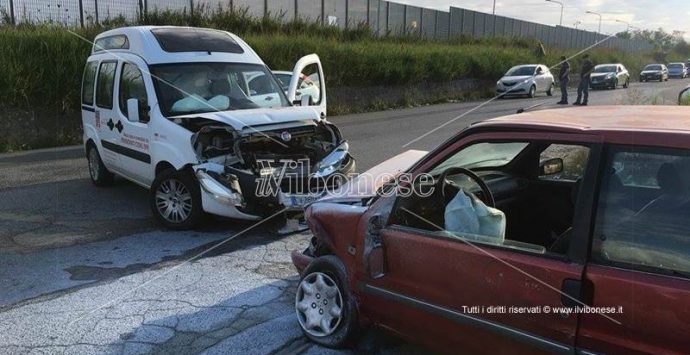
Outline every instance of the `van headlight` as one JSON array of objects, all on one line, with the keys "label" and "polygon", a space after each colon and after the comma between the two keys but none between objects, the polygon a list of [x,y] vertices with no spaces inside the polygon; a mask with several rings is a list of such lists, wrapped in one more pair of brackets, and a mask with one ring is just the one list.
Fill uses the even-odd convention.
[{"label": "van headlight", "polygon": [[325,157],[316,165],[314,175],[316,177],[325,177],[330,175],[336,172],[349,153],[349,146],[347,142],[343,142],[340,146],[337,147],[330,153]]}]

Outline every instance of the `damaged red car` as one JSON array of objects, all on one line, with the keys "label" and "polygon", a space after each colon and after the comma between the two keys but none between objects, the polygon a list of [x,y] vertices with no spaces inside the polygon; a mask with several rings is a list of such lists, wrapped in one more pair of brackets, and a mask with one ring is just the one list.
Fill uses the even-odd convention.
[{"label": "damaged red car", "polygon": [[[307,208],[306,217],[313,237],[307,250],[292,252],[293,262],[301,274],[295,302],[298,321],[306,337],[328,347],[347,347],[365,327],[377,326],[411,341],[442,352],[485,353],[688,353],[690,321],[690,113],[684,107],[599,107],[579,109],[543,110],[499,118],[472,125],[428,154],[411,150],[370,170],[371,175],[412,176],[383,184],[381,180],[356,178],[349,183],[360,193],[323,199]],[[425,192],[400,194],[400,190]],[[417,179],[424,174],[433,179]]]}]

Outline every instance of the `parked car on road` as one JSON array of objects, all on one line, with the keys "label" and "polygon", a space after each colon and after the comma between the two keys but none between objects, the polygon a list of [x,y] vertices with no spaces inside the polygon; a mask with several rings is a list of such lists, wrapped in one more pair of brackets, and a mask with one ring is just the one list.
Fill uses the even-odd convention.
[{"label": "parked car on road", "polygon": [[504,76],[497,82],[496,92],[501,96],[520,95],[525,95],[529,97],[534,97],[539,92],[543,92],[550,96],[553,94],[554,82],[554,77],[547,66],[540,64],[532,64],[528,65],[521,65],[515,66],[508,70]]},{"label": "parked car on road", "polygon": [[628,88],[630,79],[630,74],[623,64],[617,63],[619,64],[602,64],[595,66],[593,72],[592,70],[590,88],[595,89],[603,88],[610,89],[616,89],[620,84],[624,88]]},{"label": "parked car on road", "polygon": [[668,80],[668,68],[663,64],[650,64],[645,66],[639,75],[640,82],[655,81],[660,81],[660,82]]},{"label": "parked car on road", "polygon": [[[314,237],[306,251],[294,251],[291,259],[301,273],[295,300],[297,318],[305,335],[314,342],[333,347],[342,346],[364,326],[377,326],[439,351],[494,354],[537,353],[686,353],[690,321],[690,185],[686,178],[690,172],[690,120],[686,107],[636,106],[603,106],[580,109],[542,110],[475,123],[422,158],[411,153],[384,163],[389,172],[404,171],[407,179],[398,174],[397,183],[374,186],[365,191],[380,191],[371,197],[358,194],[328,198],[311,205],[304,213]],[[350,184],[366,183],[355,178]],[[424,174],[434,179],[417,179]]]},{"label": "parked car on road", "polygon": [[677,63],[672,63],[668,64],[669,73],[669,77],[683,79],[687,77],[687,68],[685,64],[686,63],[679,62],[675,62]]},{"label": "parked car on road", "polygon": [[205,213],[240,219],[255,220],[284,208],[299,209],[323,193],[309,188],[324,185],[312,184],[313,179],[322,180],[334,174],[352,172],[355,166],[347,143],[336,126],[326,120],[326,93],[320,59],[314,54],[301,58],[294,67],[293,76],[315,76],[314,86],[318,86],[319,97],[310,99],[304,93],[297,99],[298,81],[291,81],[286,93],[254,50],[236,35],[219,30],[166,26],[144,26],[115,29],[97,35],[83,75],[82,102],[83,139],[91,180],[98,186],[108,185],[116,174],[150,189],[149,201],[153,214],[160,223],[168,227],[181,229],[195,227]]},{"label": "parked car on road", "polygon": [[685,63],[686,69],[686,73],[689,78],[690,76],[690,59],[688,59]]},{"label": "parked car on road", "polygon": [[[302,75],[298,80],[297,87],[298,88],[295,94],[297,100],[300,100],[302,94],[310,95],[310,99],[318,103],[320,96],[320,85],[318,75],[314,74],[310,76],[306,76]],[[286,93],[293,77],[293,73],[288,71],[273,71],[273,73],[281,84]]]}]

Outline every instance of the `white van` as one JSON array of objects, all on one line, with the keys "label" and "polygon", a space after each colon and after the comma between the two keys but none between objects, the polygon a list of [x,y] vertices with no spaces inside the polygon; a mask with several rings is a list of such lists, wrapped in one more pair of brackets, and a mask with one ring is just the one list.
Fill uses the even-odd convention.
[{"label": "white van", "polygon": [[[261,59],[243,40],[231,33],[210,29],[163,26],[145,26],[114,29],[97,36],[83,75],[81,99],[84,143],[91,179],[96,186],[108,185],[116,174],[150,189],[150,204],[154,216],[166,227],[184,229],[194,227],[205,213],[240,219],[258,219],[286,208],[299,209],[325,192],[323,182],[333,175],[344,176],[354,171],[355,163],[338,129],[326,119],[326,92],[322,67],[318,56],[311,54],[300,59],[295,66],[287,94]],[[299,77],[316,77],[319,92],[318,99],[305,94],[295,101]]]}]

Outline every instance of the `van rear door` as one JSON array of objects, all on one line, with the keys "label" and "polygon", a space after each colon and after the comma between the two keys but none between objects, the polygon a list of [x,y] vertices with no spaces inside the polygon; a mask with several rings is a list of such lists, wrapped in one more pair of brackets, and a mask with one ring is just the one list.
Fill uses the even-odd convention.
[{"label": "van rear door", "polygon": [[118,131],[122,129],[121,124],[117,124],[118,120],[114,113],[114,93],[115,77],[117,69],[117,60],[104,60],[99,63],[95,92],[95,102],[93,115],[95,120],[95,125],[99,127],[98,136],[100,138],[101,150],[101,156],[108,168],[118,172],[122,171],[120,161],[117,142],[119,137]]}]

